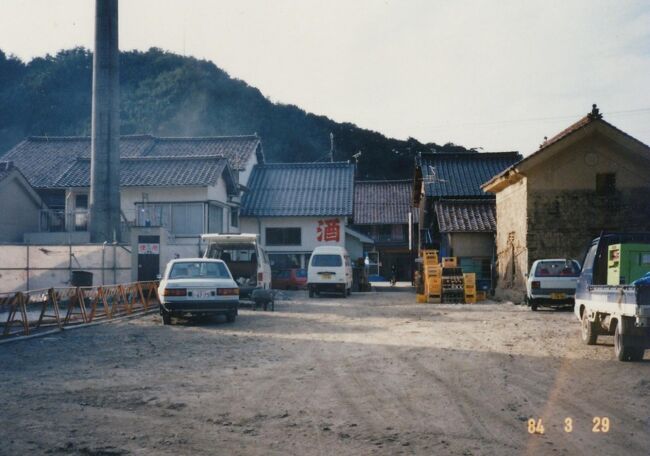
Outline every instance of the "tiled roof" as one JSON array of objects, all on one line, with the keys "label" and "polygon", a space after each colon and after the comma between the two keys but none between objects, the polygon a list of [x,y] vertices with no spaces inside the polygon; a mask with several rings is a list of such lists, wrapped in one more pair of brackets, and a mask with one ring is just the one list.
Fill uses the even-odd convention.
[{"label": "tiled roof", "polygon": [[484,153],[431,153],[423,154],[417,158],[416,165],[421,169],[423,181],[425,185],[425,195],[429,197],[475,197],[488,195],[481,189],[481,185],[513,164],[521,160],[521,155],[516,152]]},{"label": "tiled roof", "polygon": [[[258,154],[258,160],[263,160],[260,138],[254,135],[242,136],[198,138],[168,138],[145,135],[133,135],[120,137],[120,155],[121,159],[134,158],[183,157],[226,158],[231,169],[242,170],[252,154]],[[80,159],[90,159],[90,137],[30,137],[17,145],[5,154],[3,160],[12,160],[23,173],[34,188],[55,188],[56,182]]]},{"label": "tiled roof", "polygon": [[249,191],[244,194],[241,207],[241,216],[351,216],[353,211],[354,165],[342,161],[332,163],[308,163],[255,165],[249,181]]},{"label": "tiled roof", "polygon": [[11,175],[15,170],[16,168],[14,167],[12,162],[8,161],[0,161],[0,182]]},{"label": "tiled roof", "polygon": [[591,112],[557,134],[549,139],[545,139],[536,151],[519,161],[513,164],[484,182],[485,185],[495,181],[500,177],[507,174],[508,172],[517,167],[522,163],[527,161],[533,157],[537,156],[543,152],[549,147],[576,132],[594,123],[599,123],[633,140],[648,149],[649,146],[621,130],[604,120],[596,105],[593,105]]},{"label": "tiled roof", "polygon": [[[211,185],[217,182],[227,165],[226,159],[204,158],[171,158],[128,158],[120,160],[120,185],[125,187],[130,186],[204,186]],[[54,187],[90,187],[90,159],[79,159],[55,182]],[[230,189],[232,192],[234,187],[232,184]]]},{"label": "tiled roof", "polygon": [[409,211],[415,215],[419,212],[411,208],[413,184],[411,180],[401,180],[397,181],[355,181],[353,224],[407,224]]},{"label": "tiled roof", "polygon": [[435,209],[440,231],[441,233],[458,232],[496,232],[496,207],[494,200],[478,199],[480,200],[458,200],[441,200],[435,202]]}]

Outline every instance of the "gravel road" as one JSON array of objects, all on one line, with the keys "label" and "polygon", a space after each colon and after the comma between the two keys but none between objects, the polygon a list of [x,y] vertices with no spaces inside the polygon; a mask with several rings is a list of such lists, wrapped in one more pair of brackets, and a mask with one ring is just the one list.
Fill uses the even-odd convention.
[{"label": "gravel road", "polygon": [[[349,298],[308,298],[304,292],[292,292],[289,301],[277,302],[276,313],[242,310],[235,324],[216,322],[183,322],[164,328],[157,314],[0,345],[0,454],[167,455],[238,454],[278,455],[403,454],[514,455],[526,454],[647,455],[650,447],[650,352],[642,363],[615,362],[611,337],[601,337],[600,346],[586,347],[579,342],[579,325],[570,312],[542,311],[535,313],[513,304],[437,305],[414,304],[414,294],[403,292],[356,294]],[[528,434],[528,419],[542,419],[544,434]],[[565,431],[566,419],[571,418],[571,432]],[[593,429],[595,417],[601,418],[600,425]]]}]

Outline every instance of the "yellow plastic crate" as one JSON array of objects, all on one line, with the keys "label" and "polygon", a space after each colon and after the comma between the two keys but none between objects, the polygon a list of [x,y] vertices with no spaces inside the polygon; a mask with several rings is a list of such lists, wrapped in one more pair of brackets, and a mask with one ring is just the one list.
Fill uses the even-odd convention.
[{"label": "yellow plastic crate", "polygon": [[474,273],[464,273],[463,276],[465,285],[471,285],[475,286],[476,284],[476,274]]},{"label": "yellow plastic crate", "polygon": [[458,267],[457,264],[457,257],[443,257],[442,260],[442,267],[445,268],[454,268]]}]

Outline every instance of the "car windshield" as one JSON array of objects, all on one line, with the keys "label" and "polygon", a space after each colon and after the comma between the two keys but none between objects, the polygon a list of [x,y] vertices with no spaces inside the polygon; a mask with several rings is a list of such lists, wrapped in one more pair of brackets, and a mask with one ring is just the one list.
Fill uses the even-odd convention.
[{"label": "car windshield", "polygon": [[169,279],[179,279],[184,278],[188,279],[199,278],[224,279],[231,278],[226,267],[222,262],[178,262],[173,264],[172,268],[169,274]]},{"label": "car windshield", "polygon": [[317,267],[337,267],[342,265],[342,259],[340,255],[332,254],[318,254],[313,256],[311,261],[311,265]]},{"label": "car windshield", "polygon": [[580,275],[580,268],[576,262],[571,260],[558,260],[556,261],[545,261],[538,263],[535,272],[535,277],[575,277]]},{"label": "car windshield", "polygon": [[297,269],[296,272],[296,277],[300,278],[304,278],[307,277],[307,271],[304,269]]}]

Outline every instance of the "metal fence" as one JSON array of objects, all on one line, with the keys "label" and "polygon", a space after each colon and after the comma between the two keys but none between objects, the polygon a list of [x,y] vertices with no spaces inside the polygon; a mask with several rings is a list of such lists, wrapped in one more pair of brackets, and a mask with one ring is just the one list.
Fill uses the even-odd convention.
[{"label": "metal fence", "polygon": [[147,311],[152,308],[156,308],[160,303],[158,295],[156,282],[136,282],[127,284],[91,287],[55,288],[0,294],[0,315],[7,314],[3,326],[2,337],[26,336],[40,330],[55,329],[63,329],[67,326],[84,324],[103,319],[108,320],[121,316]]}]

